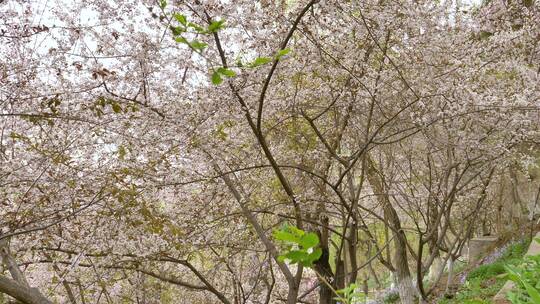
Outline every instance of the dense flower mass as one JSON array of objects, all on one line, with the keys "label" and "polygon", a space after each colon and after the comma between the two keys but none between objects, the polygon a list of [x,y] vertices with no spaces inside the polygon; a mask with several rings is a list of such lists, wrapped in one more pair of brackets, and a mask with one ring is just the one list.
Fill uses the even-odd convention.
[{"label": "dense flower mass", "polygon": [[[0,275],[0,302],[9,297],[28,303],[333,303],[334,291],[358,282],[380,286],[385,279],[395,281],[402,303],[411,304],[416,295],[428,300],[434,290],[424,286],[423,277],[431,283],[439,282],[445,264],[459,258],[468,239],[482,233],[502,233],[535,218],[539,175],[540,111],[540,7],[537,0],[510,1],[498,0],[464,4],[460,1],[388,0],[347,1],[337,0],[80,1],[0,0],[0,249],[2,264]],[[318,235],[322,255],[310,270],[278,258],[284,245],[272,238],[272,231],[287,223]]]}]

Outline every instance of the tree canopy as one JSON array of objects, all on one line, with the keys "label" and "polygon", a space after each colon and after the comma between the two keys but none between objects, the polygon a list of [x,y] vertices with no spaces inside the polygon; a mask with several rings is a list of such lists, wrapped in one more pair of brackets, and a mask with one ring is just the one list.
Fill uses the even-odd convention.
[{"label": "tree canopy", "polygon": [[[426,276],[431,284],[440,280],[445,263],[456,261],[469,238],[482,233],[503,233],[535,217],[538,185],[540,100],[540,7],[535,0],[464,3],[460,1],[387,0],[345,1],[336,0],[252,1],[239,0],[149,1],[33,1],[5,0],[0,3],[0,250],[3,263],[0,275],[0,293],[26,303],[333,303],[336,291],[364,281],[395,280],[403,304],[413,303],[413,297],[429,298],[434,289],[423,284]],[[313,258],[306,263],[294,263],[303,253]],[[298,252],[283,257],[286,248]]]}]

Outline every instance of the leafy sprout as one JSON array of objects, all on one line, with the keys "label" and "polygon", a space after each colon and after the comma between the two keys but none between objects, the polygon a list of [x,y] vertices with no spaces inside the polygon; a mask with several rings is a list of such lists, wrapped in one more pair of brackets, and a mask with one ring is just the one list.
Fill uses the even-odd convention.
[{"label": "leafy sprout", "polygon": [[300,264],[306,267],[313,267],[313,263],[319,259],[322,254],[322,250],[319,246],[320,241],[316,233],[310,232],[307,233],[296,227],[286,224],[279,229],[274,231],[273,235],[275,239],[283,243],[285,250],[278,258],[279,261],[287,261],[291,264]]}]

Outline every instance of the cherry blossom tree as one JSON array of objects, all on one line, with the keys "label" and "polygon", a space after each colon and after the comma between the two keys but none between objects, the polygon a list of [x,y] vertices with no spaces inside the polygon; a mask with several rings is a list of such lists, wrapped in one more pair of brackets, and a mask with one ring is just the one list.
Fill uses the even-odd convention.
[{"label": "cherry blossom tree", "polygon": [[[1,243],[3,267],[0,276],[0,292],[25,303],[74,303],[101,302],[174,303],[181,299],[190,303],[333,303],[336,291],[357,282],[376,264],[394,275],[402,303],[413,303],[417,297],[426,299],[432,291],[421,284],[426,275],[433,284],[439,280],[446,260],[455,261],[466,241],[483,225],[474,218],[488,216],[495,208],[496,184],[516,162],[528,169],[538,145],[539,75],[539,12],[538,3],[493,1],[475,7],[453,2],[413,1],[206,1],[96,1],[84,2],[0,1],[0,75]],[[281,247],[270,232],[286,223],[318,234],[322,253],[312,270],[279,259]]]}]

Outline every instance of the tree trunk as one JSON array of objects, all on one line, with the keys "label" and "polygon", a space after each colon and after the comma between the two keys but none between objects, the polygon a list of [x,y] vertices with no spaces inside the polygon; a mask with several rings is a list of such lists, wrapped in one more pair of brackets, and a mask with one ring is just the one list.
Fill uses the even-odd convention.
[{"label": "tree trunk", "polygon": [[402,304],[414,304],[415,295],[416,293],[412,283],[411,276],[405,277],[399,275],[401,274],[397,274],[397,285],[400,298]]},{"label": "tree trunk", "polygon": [[332,304],[333,299],[335,295],[333,293],[331,288],[327,284],[332,285],[332,288],[335,288],[333,280],[333,274],[329,262],[329,252],[328,247],[323,247],[322,250],[323,252],[320,259],[315,263],[315,269],[324,279],[319,278],[319,304]]},{"label": "tree trunk", "polygon": [[451,285],[452,285],[453,277],[454,263],[454,259],[451,257],[448,262],[448,274],[446,286],[445,290],[445,294],[449,294]]},{"label": "tree trunk", "polygon": [[369,291],[368,278],[367,277],[364,277],[362,281],[362,288],[363,292],[367,299],[368,293],[369,295]]},{"label": "tree trunk", "polygon": [[287,304],[296,304],[297,302],[299,289],[298,286],[290,286],[289,288],[287,300]]},{"label": "tree trunk", "polygon": [[357,240],[358,230],[356,220],[353,219],[353,221],[350,225],[349,230],[349,236],[350,242],[348,242],[348,248],[350,267],[349,283],[356,283],[358,273],[357,253]]},{"label": "tree trunk", "polygon": [[336,259],[336,267],[335,284],[335,288],[338,289],[343,289],[345,286],[345,282],[344,263],[342,259],[338,257]]},{"label": "tree trunk", "polygon": [[319,291],[319,303],[322,304],[332,304],[333,296],[334,298],[332,290],[325,284],[322,284]]},{"label": "tree trunk", "polygon": [[439,276],[439,274],[444,266],[444,264],[443,260],[440,256],[436,256],[433,261],[432,265],[430,266],[427,278],[430,285],[431,285],[435,284]]},{"label": "tree trunk", "polygon": [[377,289],[382,289],[382,284],[379,279],[371,263],[371,261],[368,265],[369,270],[374,279],[377,286]]},{"label": "tree trunk", "polygon": [[405,234],[402,229],[399,217],[395,209],[391,204],[388,194],[385,188],[383,177],[377,170],[375,164],[369,155],[366,158],[368,166],[367,175],[369,183],[370,183],[377,198],[383,207],[385,223],[392,229],[395,249],[394,258],[396,281],[402,304],[413,304],[416,292],[412,284],[410,272],[407,257],[407,242]]},{"label": "tree trunk", "polygon": [[328,218],[324,216],[321,220],[321,224],[322,230],[317,232],[321,241],[322,254],[318,261],[315,262],[314,269],[325,281],[319,277],[319,304],[332,304],[333,299],[334,295],[331,289],[326,283],[331,284],[333,288],[333,281],[334,275],[330,266],[329,261],[329,248],[328,243],[329,237],[328,228]]},{"label": "tree trunk", "polygon": [[[428,280],[430,285],[436,284],[437,282],[441,267],[445,267],[442,264],[443,262],[440,256],[440,251],[438,246],[440,233],[439,228],[439,224],[440,220],[438,207],[432,199],[428,203],[428,219],[429,223],[428,238],[427,242],[429,251],[429,258],[434,257],[431,265],[429,265]],[[418,279],[422,279],[423,277],[422,269],[418,269],[421,275]],[[418,282],[419,285],[422,282]],[[421,263],[418,264],[422,265]]]},{"label": "tree trunk", "polygon": [[408,264],[407,255],[406,240],[403,231],[401,231],[395,234],[395,253],[394,258],[396,273],[396,279],[399,293],[402,304],[413,304],[416,292],[412,284],[412,281]]}]

